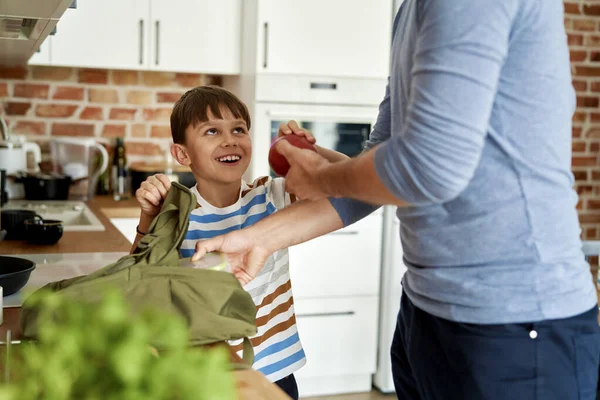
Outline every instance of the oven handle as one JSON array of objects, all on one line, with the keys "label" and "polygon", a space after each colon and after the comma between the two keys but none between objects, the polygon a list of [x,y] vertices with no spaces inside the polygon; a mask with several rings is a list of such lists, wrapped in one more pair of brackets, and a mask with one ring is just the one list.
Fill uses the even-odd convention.
[{"label": "oven handle", "polygon": [[371,123],[371,124],[375,122],[372,115],[361,117],[360,115],[352,114],[345,115],[325,113],[311,113],[293,112],[286,113],[278,112],[274,112],[267,110],[266,114],[268,117],[280,119],[289,119],[291,114],[295,118],[324,118],[342,121],[345,123],[351,123],[355,121],[358,123]]}]

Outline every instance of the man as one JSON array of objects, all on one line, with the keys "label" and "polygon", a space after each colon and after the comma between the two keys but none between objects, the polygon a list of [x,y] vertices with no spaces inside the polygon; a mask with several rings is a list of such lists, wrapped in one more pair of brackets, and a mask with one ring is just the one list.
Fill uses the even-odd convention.
[{"label": "man", "polygon": [[[589,268],[582,255],[571,164],[571,119],[575,103],[563,17],[563,0],[406,0],[395,19],[392,52],[392,67],[388,87],[368,146],[373,148],[355,159],[332,165],[314,153],[282,143],[277,148],[291,164],[286,187],[303,201],[243,231],[197,244],[197,258],[214,249],[226,252],[238,278],[244,283],[255,276],[263,258],[276,249],[298,243],[352,223],[374,210],[365,203],[398,205],[403,249],[408,270],[403,281],[404,291],[392,351],[393,372],[398,399],[594,399],[600,354],[600,339],[595,292]],[[300,128],[291,122],[284,130]],[[327,209],[316,216],[311,211]],[[322,208],[325,201],[334,207]]]}]

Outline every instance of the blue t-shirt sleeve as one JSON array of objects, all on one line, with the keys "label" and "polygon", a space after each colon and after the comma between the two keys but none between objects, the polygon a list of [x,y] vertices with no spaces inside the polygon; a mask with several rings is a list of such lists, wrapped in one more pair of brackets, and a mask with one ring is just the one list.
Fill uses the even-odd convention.
[{"label": "blue t-shirt sleeve", "polygon": [[512,26],[519,7],[520,0],[425,0],[420,4],[419,25],[413,57],[414,65],[411,74],[409,102],[406,115],[399,135],[395,135],[376,149],[375,161],[377,174],[388,189],[398,198],[410,204],[444,203],[456,197],[466,188],[473,176],[482,153],[491,113],[498,86],[500,73],[507,55]]}]

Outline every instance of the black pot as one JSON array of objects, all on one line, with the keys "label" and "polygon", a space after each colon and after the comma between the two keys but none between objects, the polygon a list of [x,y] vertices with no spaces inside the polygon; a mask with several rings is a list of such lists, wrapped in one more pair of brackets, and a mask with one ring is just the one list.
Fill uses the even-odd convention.
[{"label": "black pot", "polygon": [[26,259],[14,257],[0,256],[0,285],[3,289],[3,297],[13,294],[25,286],[29,279],[31,272],[35,269],[36,265],[34,262]]},{"label": "black pot", "polygon": [[5,240],[26,240],[26,232],[24,222],[28,220],[41,217],[31,210],[2,210],[0,213],[0,224],[3,230],[7,232]]},{"label": "black pot", "polygon": [[63,175],[35,174],[31,175],[20,176],[17,181],[23,183],[25,191],[25,198],[28,200],[67,200],[69,195],[69,189],[72,182],[71,177]]}]

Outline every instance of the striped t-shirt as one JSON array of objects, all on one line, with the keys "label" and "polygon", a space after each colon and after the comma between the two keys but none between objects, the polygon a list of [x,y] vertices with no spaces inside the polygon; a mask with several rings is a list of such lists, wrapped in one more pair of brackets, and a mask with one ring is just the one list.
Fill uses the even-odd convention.
[{"label": "striped t-shirt", "polygon": [[[307,361],[297,331],[289,269],[288,249],[282,249],[270,255],[258,276],[243,287],[251,296],[257,307],[257,317],[256,321],[258,332],[251,340],[254,348],[255,357],[253,368],[261,372],[273,383],[299,370]],[[183,258],[193,255],[196,242],[250,226],[273,213],[289,205],[295,198],[284,191],[285,180],[281,178],[262,177],[256,180],[250,185],[242,181],[239,200],[234,204],[223,208],[214,207],[202,198],[195,185],[191,190],[197,199],[197,208],[191,212],[188,230],[180,251]],[[241,354],[242,345],[241,340],[230,342],[234,350]]]}]

